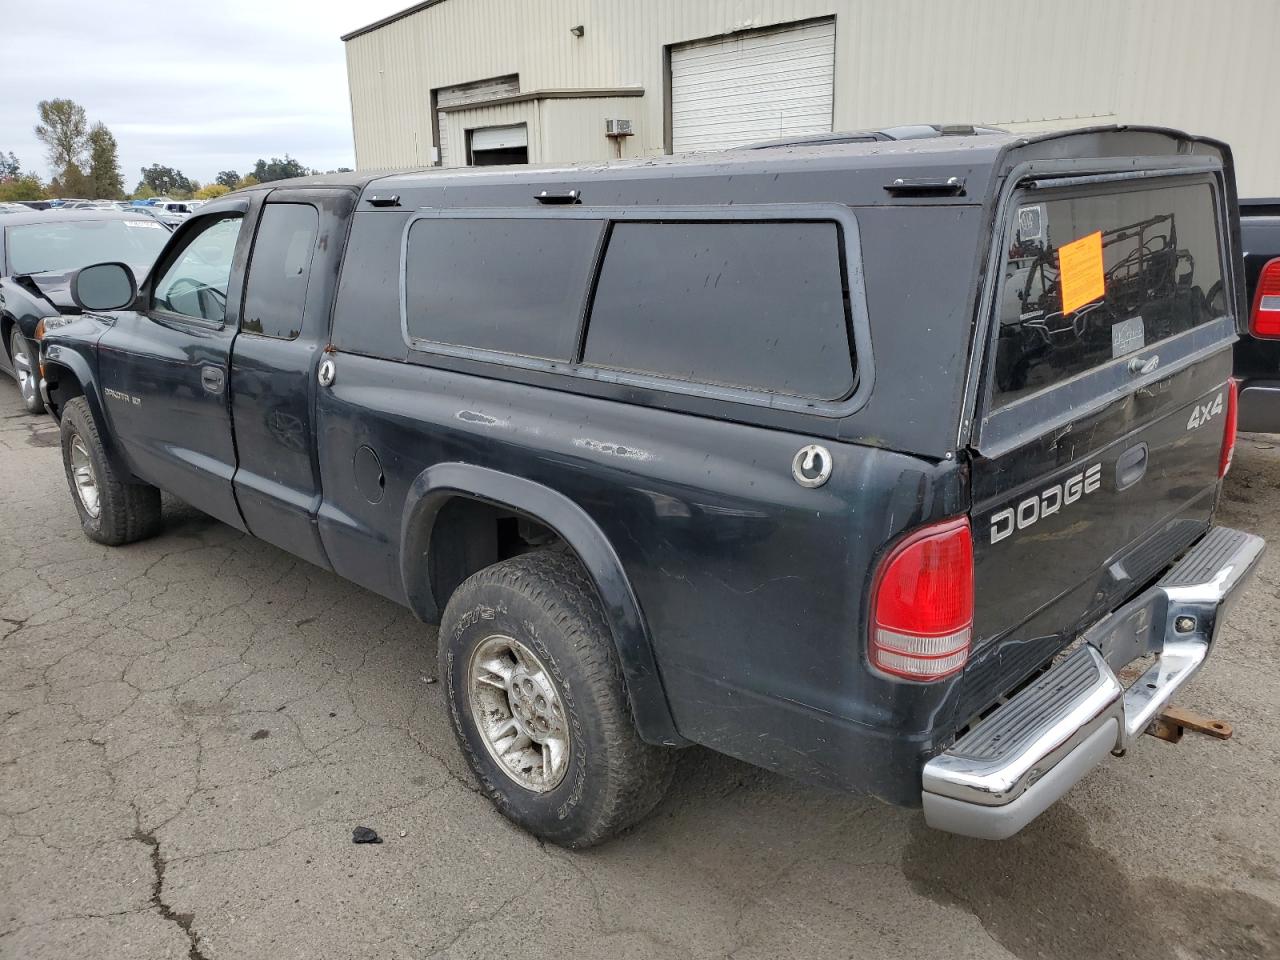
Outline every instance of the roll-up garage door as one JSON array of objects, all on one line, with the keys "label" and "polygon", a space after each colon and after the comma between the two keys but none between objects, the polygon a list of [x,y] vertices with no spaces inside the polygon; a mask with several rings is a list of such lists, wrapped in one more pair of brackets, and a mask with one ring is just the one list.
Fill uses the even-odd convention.
[{"label": "roll-up garage door", "polygon": [[828,131],[832,129],[835,24],[833,19],[789,27],[759,31],[674,47],[670,52],[672,147],[675,152],[729,147],[773,138]]},{"label": "roll-up garage door", "polygon": [[471,130],[471,148],[473,152],[500,149],[507,149],[517,147],[527,147],[527,127],[523,124],[516,125],[488,127]]}]

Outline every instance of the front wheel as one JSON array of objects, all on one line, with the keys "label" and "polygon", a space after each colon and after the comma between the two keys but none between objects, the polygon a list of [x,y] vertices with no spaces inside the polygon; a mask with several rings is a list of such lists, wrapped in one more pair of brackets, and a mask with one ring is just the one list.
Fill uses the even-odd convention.
[{"label": "front wheel", "polygon": [[61,446],[66,476],[84,533],[99,543],[116,546],[147,538],[159,530],[161,521],[161,492],[152,485],[127,482],[119,477],[105,454],[96,423],[86,400],[79,396],[66,404],[61,421]]},{"label": "front wheel", "polygon": [[507,560],[480,571],[459,587],[447,604],[439,636],[440,667],[455,733],[484,791],[504,815],[539,838],[567,847],[586,847],[604,841],[646,816],[664,795],[673,771],[673,751],[644,743],[635,727],[614,647],[591,582],[573,556],[547,549]]},{"label": "front wheel", "polygon": [[27,340],[19,328],[15,327],[12,331],[10,339],[10,355],[15,377],[18,383],[24,405],[28,412],[35,414],[44,413],[45,407],[39,389],[38,364]]}]

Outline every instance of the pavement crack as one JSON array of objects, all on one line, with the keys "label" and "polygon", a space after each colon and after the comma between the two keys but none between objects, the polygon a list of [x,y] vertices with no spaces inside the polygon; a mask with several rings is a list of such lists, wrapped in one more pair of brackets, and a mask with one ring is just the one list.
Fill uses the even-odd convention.
[{"label": "pavement crack", "polygon": [[163,887],[166,863],[161,855],[159,841],[152,831],[143,830],[138,816],[138,824],[131,838],[149,847],[153,874],[151,897],[151,903],[163,918],[176,924],[183,932],[189,941],[188,960],[208,960],[200,948],[198,935],[193,928],[194,914],[176,912],[163,900]]}]

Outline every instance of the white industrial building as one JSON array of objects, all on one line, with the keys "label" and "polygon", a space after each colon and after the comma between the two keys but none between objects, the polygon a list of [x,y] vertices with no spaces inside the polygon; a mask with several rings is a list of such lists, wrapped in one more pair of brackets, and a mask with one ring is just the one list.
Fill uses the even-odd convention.
[{"label": "white industrial building", "polygon": [[1242,195],[1280,195],[1280,100],[1275,95],[1273,56],[1280,33],[1280,0],[518,0],[427,0],[345,36],[357,164],[362,168],[597,160],[723,147],[809,132],[863,129],[918,122],[977,123],[1028,131],[1107,123],[1157,123],[1222,138],[1234,146]]}]

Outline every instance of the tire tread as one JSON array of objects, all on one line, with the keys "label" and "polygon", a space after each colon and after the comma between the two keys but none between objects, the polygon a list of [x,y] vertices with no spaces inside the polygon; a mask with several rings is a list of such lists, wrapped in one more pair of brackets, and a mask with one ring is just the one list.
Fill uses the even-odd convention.
[{"label": "tire tread", "polygon": [[[160,529],[162,517],[160,491],[150,484],[125,482],[119,478],[107,460],[97,424],[86,399],[78,396],[67,403],[62,414],[64,464],[73,501],[81,515],[85,533],[98,542],[113,546],[123,545],[153,536]],[[69,458],[66,451],[69,431],[78,433],[90,449],[99,490],[100,513],[96,527],[84,518],[70,472]]]},{"label": "tire tread", "polygon": [[[602,801],[592,813],[591,822],[569,839],[547,838],[574,848],[596,845],[633,825],[650,813],[666,792],[675,767],[675,751],[643,742],[635,725],[622,671],[593,583],[574,555],[562,549],[543,549],[503,561],[479,571],[458,588],[446,609],[441,638],[451,635],[451,620],[478,602],[478,594],[494,587],[518,592],[544,611],[571,648],[582,680],[594,692],[592,698],[601,708],[592,719],[608,753]],[[488,797],[505,810],[502,788],[488,777],[463,736],[458,737]],[[442,674],[446,654],[441,643]]]}]

